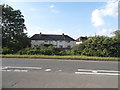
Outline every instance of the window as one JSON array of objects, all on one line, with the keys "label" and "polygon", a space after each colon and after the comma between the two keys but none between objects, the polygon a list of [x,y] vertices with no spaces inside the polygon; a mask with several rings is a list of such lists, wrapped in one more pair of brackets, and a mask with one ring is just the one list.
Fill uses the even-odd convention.
[{"label": "window", "polygon": [[71,48],[70,44],[69,46],[68,44],[68,48]]},{"label": "window", "polygon": [[43,42],[47,42],[49,41],[45,41]]},{"label": "window", "polygon": [[39,45],[34,45],[34,47],[37,47]]},{"label": "window", "polygon": [[61,45],[59,45],[59,48],[63,48],[63,46]]},{"label": "window", "polygon": [[70,43],[70,41],[66,41],[69,43]]}]

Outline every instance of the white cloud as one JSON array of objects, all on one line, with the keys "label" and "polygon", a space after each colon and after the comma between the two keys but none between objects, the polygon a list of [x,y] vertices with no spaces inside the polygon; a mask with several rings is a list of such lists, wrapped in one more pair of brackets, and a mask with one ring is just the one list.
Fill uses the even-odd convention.
[{"label": "white cloud", "polygon": [[55,8],[55,5],[50,5],[49,7],[51,11],[51,12],[57,14],[61,12]]},{"label": "white cloud", "polygon": [[93,26],[97,27],[105,25],[104,17],[107,16],[116,17],[118,14],[118,1],[116,0],[109,0],[105,6],[103,8],[99,9],[95,9],[92,13],[92,19],[91,17],[92,21]]},{"label": "white cloud", "polygon": [[113,32],[117,29],[101,29],[103,30],[99,30],[96,34],[102,36],[112,36],[112,32]]},{"label": "white cloud", "polygon": [[105,24],[102,14],[100,10],[97,9],[93,11],[92,14],[92,22],[95,27],[101,26]]},{"label": "white cloud", "polygon": [[55,6],[53,5],[48,6],[51,8],[55,8]]},{"label": "white cloud", "polygon": [[[43,34],[60,34],[65,33],[66,34],[63,29],[54,29],[54,30],[38,27],[40,26],[31,26],[33,27],[29,26],[31,27],[27,27],[27,31],[25,32],[28,32],[28,36],[31,36],[35,34],[39,34],[41,32]],[[67,35],[68,35],[68,34],[67,33]]]}]

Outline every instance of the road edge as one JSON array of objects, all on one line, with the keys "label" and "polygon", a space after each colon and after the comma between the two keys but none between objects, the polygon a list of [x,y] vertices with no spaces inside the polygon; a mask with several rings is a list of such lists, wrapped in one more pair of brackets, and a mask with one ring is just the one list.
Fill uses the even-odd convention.
[{"label": "road edge", "polygon": [[54,58],[40,57],[1,57],[4,58],[19,58],[32,59],[52,59],[56,60],[54,59],[58,60],[63,59],[64,60],[68,59],[66,60],[72,60],[75,61],[73,60],[82,61],[106,61],[119,62],[120,60],[108,59],[91,59],[77,58]]}]

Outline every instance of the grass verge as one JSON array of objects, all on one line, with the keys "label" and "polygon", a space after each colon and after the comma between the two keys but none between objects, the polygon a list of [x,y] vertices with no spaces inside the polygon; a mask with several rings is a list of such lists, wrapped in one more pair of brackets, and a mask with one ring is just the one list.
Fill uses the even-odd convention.
[{"label": "grass verge", "polygon": [[114,57],[100,57],[86,56],[74,56],[76,55],[68,56],[63,56],[49,55],[18,55],[9,54],[5,55],[0,55],[0,57],[1,57],[5,58],[3,57],[10,58],[45,58],[49,59],[47,58],[56,59],[70,59],[83,60],[109,60],[114,61],[112,60],[116,61],[120,61],[120,58]]}]

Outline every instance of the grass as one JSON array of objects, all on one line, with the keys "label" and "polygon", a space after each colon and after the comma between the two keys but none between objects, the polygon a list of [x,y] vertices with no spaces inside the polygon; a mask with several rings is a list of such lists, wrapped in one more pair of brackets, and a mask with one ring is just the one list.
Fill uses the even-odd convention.
[{"label": "grass", "polygon": [[0,55],[0,57],[4,57],[15,58],[49,58],[56,59],[54,58],[58,59],[62,58],[63,59],[87,59],[100,60],[116,60],[114,61],[119,60],[120,60],[120,58],[114,57],[101,57],[87,56],[79,56],[73,55],[69,56],[71,55],[67,56],[63,56],[49,55],[18,55],[8,54],[6,55]]}]

